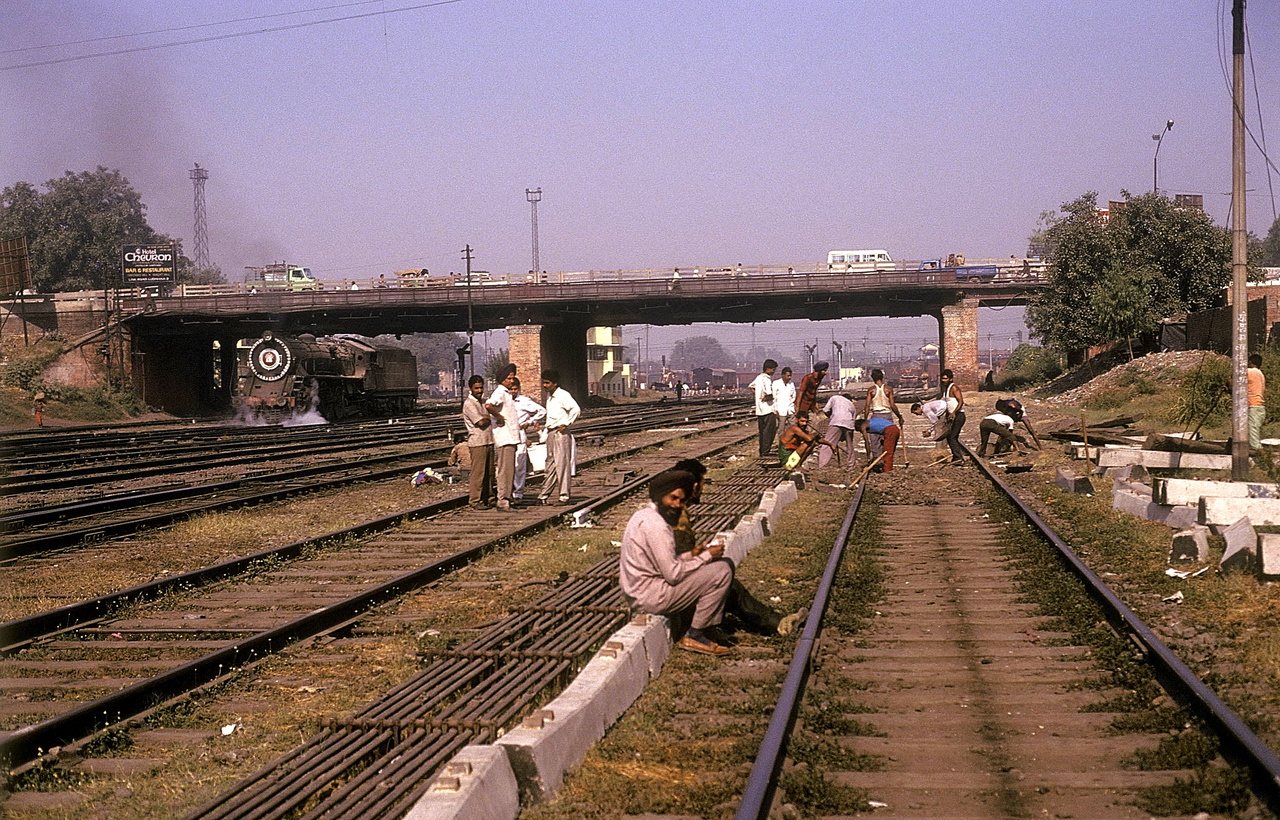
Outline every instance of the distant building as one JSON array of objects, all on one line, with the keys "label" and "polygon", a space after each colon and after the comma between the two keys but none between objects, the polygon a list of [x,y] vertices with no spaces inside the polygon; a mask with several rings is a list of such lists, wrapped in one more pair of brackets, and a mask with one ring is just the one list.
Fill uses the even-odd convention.
[{"label": "distant building", "polygon": [[594,395],[609,396],[628,396],[633,388],[631,365],[624,363],[624,350],[620,328],[602,327],[588,328],[587,337],[587,360],[588,392]]}]

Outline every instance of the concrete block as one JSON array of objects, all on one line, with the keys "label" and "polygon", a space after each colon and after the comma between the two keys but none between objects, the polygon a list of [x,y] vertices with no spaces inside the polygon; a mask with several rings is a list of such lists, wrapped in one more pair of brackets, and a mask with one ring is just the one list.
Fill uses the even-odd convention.
[{"label": "concrete block", "polygon": [[1125,450],[1133,450],[1142,449],[1139,447],[1128,447],[1121,445],[1106,444],[1101,446],[1078,444],[1073,443],[1066,445],[1066,454],[1078,460],[1084,460],[1097,461],[1101,453],[1114,449]]},{"label": "concrete block", "polygon": [[520,812],[518,785],[505,750],[493,745],[466,746],[448,763],[442,768],[428,789],[405,816],[405,820],[514,820]]},{"label": "concrete block", "polygon": [[1256,526],[1280,526],[1280,499],[1268,498],[1243,498],[1201,497],[1199,504],[1199,523],[1220,526],[1227,525],[1243,517],[1247,517]]},{"label": "concrete block", "polygon": [[1194,453],[1184,453],[1123,448],[1105,448],[1098,454],[1098,467],[1120,467],[1128,464],[1141,465],[1147,468],[1173,468],[1223,470],[1230,470],[1232,458],[1228,455],[1221,455]]},{"label": "concrete block", "polygon": [[1098,474],[1106,475],[1114,480],[1119,480],[1139,482],[1147,482],[1149,479],[1149,475],[1144,467],[1140,465],[1124,465],[1120,467],[1098,468]]},{"label": "concrete block", "polygon": [[743,550],[744,556],[757,546],[763,541],[763,533],[758,520],[753,516],[748,516],[741,519],[733,531],[734,535],[743,541],[739,548]]},{"label": "concrete block", "polygon": [[1174,534],[1172,538],[1169,560],[1170,564],[1187,562],[1202,563],[1208,562],[1208,539],[1209,531],[1207,527],[1197,525],[1180,531]]},{"label": "concrete block", "polygon": [[1153,481],[1153,498],[1160,503],[1198,505],[1200,497],[1265,498],[1280,498],[1280,485],[1258,482],[1217,481],[1171,478],[1158,478]]},{"label": "concrete block", "polygon": [[798,488],[796,483],[792,480],[781,482],[774,490],[778,498],[780,504],[784,507],[794,502],[798,499]]},{"label": "concrete block", "polygon": [[660,672],[672,648],[672,641],[670,631],[670,620],[665,617],[641,613],[634,617],[631,622],[616,633],[615,637],[630,630],[635,632],[640,638],[644,650],[650,677],[656,677]]},{"label": "concrete block", "polygon": [[1255,531],[1248,517],[1242,517],[1224,529],[1222,534],[1226,541],[1226,546],[1220,562],[1220,567],[1223,572],[1236,570],[1248,572],[1253,570],[1257,561],[1258,539]]},{"label": "concrete block", "polygon": [[1280,534],[1272,533],[1264,533],[1259,535],[1260,570],[1262,574],[1272,576],[1280,575]]},{"label": "concrete block", "polygon": [[1198,510],[1197,506],[1178,505],[1174,506],[1163,506],[1167,512],[1162,522],[1167,526],[1177,529],[1186,529],[1198,525]]},{"label": "concrete block", "polygon": [[1055,484],[1071,493],[1082,494],[1090,494],[1094,492],[1094,488],[1088,476],[1080,476],[1062,467],[1058,467],[1055,474]]},{"label": "concrete block", "polygon": [[525,719],[521,725],[504,735],[494,744],[505,750],[519,786],[522,803],[541,802],[552,798],[561,786],[565,772],[582,762],[590,748],[642,692],[649,679],[645,643],[641,636],[623,631],[615,634],[560,695]]}]

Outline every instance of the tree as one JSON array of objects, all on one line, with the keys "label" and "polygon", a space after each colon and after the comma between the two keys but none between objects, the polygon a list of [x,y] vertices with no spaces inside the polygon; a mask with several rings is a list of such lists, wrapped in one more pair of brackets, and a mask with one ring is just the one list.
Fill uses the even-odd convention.
[{"label": "tree", "polygon": [[483,368],[484,375],[488,381],[496,384],[500,382],[499,376],[501,371],[510,362],[509,355],[509,350],[505,348],[501,348],[489,354],[484,363]]},{"label": "tree", "polygon": [[1280,218],[1277,218],[1270,227],[1266,237],[1261,243],[1261,254],[1258,264],[1264,267],[1280,267]]},{"label": "tree", "polygon": [[702,367],[730,367],[734,359],[722,346],[716,338],[708,336],[694,336],[677,340],[674,345],[671,357],[671,366],[676,369],[687,370]]},{"label": "tree", "polygon": [[[119,171],[99,166],[94,172],[68,173],[45,183],[43,194],[28,182],[18,182],[0,192],[0,239],[27,237],[35,288],[41,292],[98,289],[118,285],[121,269],[121,247],[127,244],[172,244],[174,240],[155,231],[146,221],[146,208],[139,194]],[[189,259],[179,258],[178,281],[192,281],[197,275]],[[206,281],[215,276],[221,281],[221,273],[204,271],[199,275]]]},{"label": "tree", "polygon": [[[1046,228],[1044,240],[1053,251],[1047,269],[1048,286],[1028,305],[1027,318],[1037,336],[1059,352],[1073,355],[1092,345],[1128,338],[1153,336],[1161,319],[1220,305],[1230,278],[1230,236],[1199,209],[1177,207],[1166,197],[1151,193],[1135,197],[1123,191],[1124,201],[1104,222],[1097,210],[1097,192],[1089,192],[1061,207],[1065,215]],[[1118,316],[1120,304],[1115,299],[1124,299],[1125,316]]]},{"label": "tree", "polygon": [[377,343],[401,347],[412,352],[416,356],[419,381],[424,384],[438,385],[440,372],[452,373],[457,367],[457,349],[466,343],[466,337],[457,333],[425,333],[401,336],[398,340],[394,335],[381,335],[373,338]]}]

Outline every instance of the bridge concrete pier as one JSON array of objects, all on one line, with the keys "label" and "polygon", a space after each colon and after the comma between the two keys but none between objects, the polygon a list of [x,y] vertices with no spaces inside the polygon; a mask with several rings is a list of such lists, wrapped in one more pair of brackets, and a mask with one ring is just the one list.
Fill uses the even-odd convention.
[{"label": "bridge concrete pier", "polygon": [[532,397],[540,403],[545,403],[540,376],[543,369],[553,369],[559,372],[562,386],[580,403],[586,398],[588,385],[587,368],[587,324],[567,323],[552,325],[531,324],[508,326],[509,360],[516,365],[523,393]]},{"label": "bridge concrete pier", "polygon": [[954,304],[942,306],[937,316],[940,326],[940,359],[942,368],[949,368],[953,371],[954,381],[962,390],[976,390],[980,383],[978,337],[978,314],[979,298],[965,295]]}]

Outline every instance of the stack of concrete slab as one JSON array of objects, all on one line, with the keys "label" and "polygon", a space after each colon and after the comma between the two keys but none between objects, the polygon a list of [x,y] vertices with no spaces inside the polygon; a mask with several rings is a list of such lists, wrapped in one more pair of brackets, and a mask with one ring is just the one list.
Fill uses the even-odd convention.
[{"label": "stack of concrete slab", "polygon": [[1135,515],[1146,520],[1161,523],[1176,529],[1185,529],[1197,523],[1197,508],[1189,505],[1177,505],[1161,504],[1154,500],[1152,487],[1137,481],[1131,481],[1118,478],[1113,481],[1113,509]]},{"label": "stack of concrete slab", "polygon": [[[467,747],[444,766],[405,820],[515,820],[522,806],[551,799],[561,787],[565,773],[583,761],[589,749],[639,696],[650,678],[658,675],[672,647],[668,619],[641,615],[612,636],[563,693],[492,744]],[[734,531],[717,534],[726,545],[725,554],[739,561],[775,527],[784,507],[798,498],[796,483],[787,481],[765,494],[757,511],[743,518]]]}]

